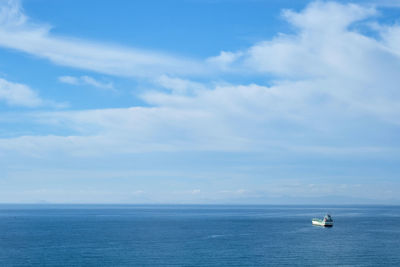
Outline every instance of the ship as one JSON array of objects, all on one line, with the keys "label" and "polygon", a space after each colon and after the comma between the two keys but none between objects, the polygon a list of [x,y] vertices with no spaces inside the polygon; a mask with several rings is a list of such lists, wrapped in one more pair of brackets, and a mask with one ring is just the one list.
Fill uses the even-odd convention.
[{"label": "ship", "polygon": [[317,218],[313,218],[312,220],[312,224],[315,225],[326,227],[332,227],[333,225],[333,221],[332,217],[328,214],[326,214],[324,218],[322,220]]}]

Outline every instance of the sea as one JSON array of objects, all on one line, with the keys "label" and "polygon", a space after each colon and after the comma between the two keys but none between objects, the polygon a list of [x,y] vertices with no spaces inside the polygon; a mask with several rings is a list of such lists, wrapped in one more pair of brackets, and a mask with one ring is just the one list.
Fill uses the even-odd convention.
[{"label": "sea", "polygon": [[[300,206],[228,205],[0,205],[0,266],[400,266],[400,206]],[[326,213],[330,213],[334,221],[332,229],[312,225],[310,220],[314,217],[322,218]]]}]

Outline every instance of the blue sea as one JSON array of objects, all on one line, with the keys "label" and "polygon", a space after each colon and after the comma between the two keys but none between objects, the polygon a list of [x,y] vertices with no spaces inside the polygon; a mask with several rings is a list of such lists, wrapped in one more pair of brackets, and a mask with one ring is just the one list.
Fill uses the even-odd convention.
[{"label": "blue sea", "polygon": [[[400,266],[400,206],[265,206],[151,205],[0,205],[0,266],[322,266]],[[312,226],[311,221],[313,217],[323,217],[327,211],[332,215],[335,225],[331,228]]]}]

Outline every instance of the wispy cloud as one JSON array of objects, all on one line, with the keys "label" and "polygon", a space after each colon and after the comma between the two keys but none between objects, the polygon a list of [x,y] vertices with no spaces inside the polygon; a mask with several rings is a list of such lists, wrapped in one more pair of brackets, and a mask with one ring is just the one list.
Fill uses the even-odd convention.
[{"label": "wispy cloud", "polygon": [[[142,90],[140,95],[142,106],[85,110],[25,111],[0,119],[4,123],[14,122],[34,125],[29,133],[5,135],[0,140],[0,157],[2,166],[13,166],[8,175],[13,178],[22,177],[31,180],[38,164],[42,163],[43,170],[55,165],[62,166],[62,170],[46,174],[36,171],[37,180],[47,177],[48,182],[59,176],[64,181],[76,178],[76,188],[57,191],[53,188],[21,191],[3,189],[0,200],[12,199],[29,201],[43,196],[53,201],[73,197],[77,201],[100,201],[107,199],[117,202],[131,201],[176,202],[183,199],[195,202],[235,201],[264,203],[266,199],[321,197],[328,195],[355,196],[361,198],[382,195],[381,199],[399,199],[395,189],[399,187],[398,183],[384,183],[377,179],[396,181],[396,160],[400,154],[398,135],[400,123],[400,77],[398,73],[400,66],[400,29],[399,25],[371,24],[378,11],[370,6],[317,1],[300,11],[283,11],[282,16],[294,30],[289,34],[280,34],[239,51],[223,51],[218,55],[199,62],[152,51],[140,51],[133,48],[123,48],[53,35],[48,26],[34,24],[24,15],[17,1],[5,1],[0,8],[0,45],[47,59],[54,63],[118,76],[147,77],[145,84],[157,88],[152,90]],[[48,104],[29,86],[0,79],[0,100],[7,105],[34,107]],[[74,85],[87,85],[112,90],[112,84],[87,76],[61,76],[58,81]],[[118,179],[134,179],[135,185],[114,191],[106,188]],[[260,79],[244,84],[235,84],[222,80],[231,74]],[[94,179],[110,179],[112,183],[99,183],[99,189],[81,189],[79,183],[84,179],[92,186]],[[366,26],[373,25],[374,36],[356,31],[359,24]],[[186,74],[208,73],[212,69],[217,80],[204,75],[201,79]],[[389,162],[385,167],[378,170],[374,164],[376,159]],[[152,168],[161,162],[165,162],[165,170]],[[260,83],[266,76],[271,77],[267,86]],[[156,190],[153,181],[160,181],[162,189]],[[194,172],[191,164],[197,165],[202,175]],[[119,170],[120,165],[124,165],[133,172]],[[330,166],[341,165],[322,169],[320,162]],[[366,179],[374,179],[375,183],[362,183]],[[202,159],[185,157],[196,154]],[[170,165],[174,156],[180,159]],[[176,170],[190,170],[180,174]],[[218,162],[213,162],[217,158],[224,158]],[[26,167],[27,162],[35,168]],[[145,173],[151,169],[152,175]]]},{"label": "wispy cloud", "polygon": [[185,79],[167,76],[168,75],[163,75],[161,76],[155,80],[155,83],[164,88],[171,90],[172,93],[177,94],[187,94],[194,91],[203,90],[207,89],[207,87],[201,83],[195,82]]},{"label": "wispy cloud", "polygon": [[204,72],[203,66],[194,60],[179,57],[155,51],[150,51],[134,48],[130,48],[114,45],[110,45],[65,37],[53,36],[51,33],[51,27],[47,25],[41,25],[32,23],[29,19],[22,11],[20,1],[16,0],[0,1],[0,46],[14,49],[46,59],[60,65],[95,71],[102,73],[120,76],[145,77],[167,73],[172,74],[186,74]]},{"label": "wispy cloud", "polygon": [[39,97],[37,93],[28,86],[23,84],[11,82],[4,79],[0,78],[0,101],[4,101],[7,104],[11,106],[16,106],[35,107],[43,105],[44,101]]},{"label": "wispy cloud", "polygon": [[67,76],[60,76],[58,79],[60,82],[73,85],[78,85],[80,84],[80,80],[79,77]]},{"label": "wispy cloud", "polygon": [[70,76],[60,76],[58,79],[60,82],[73,85],[89,85],[98,88],[103,89],[114,90],[114,85],[110,82],[105,82],[97,80],[95,78],[88,76],[82,76],[78,77]]},{"label": "wispy cloud", "polygon": [[[63,151],[74,154],[101,153],[134,153],[144,151],[216,150],[221,151],[260,151],[273,153],[277,151],[338,155],[362,155],[369,151],[375,154],[398,153],[399,147],[389,147],[383,142],[372,143],[364,134],[374,127],[390,127],[400,124],[400,92],[397,86],[400,82],[398,71],[400,64],[397,47],[397,26],[391,26],[389,30],[378,30],[383,38],[377,39],[362,34],[350,28],[351,24],[375,16],[375,9],[358,5],[320,2],[315,2],[299,12],[285,11],[282,16],[298,30],[290,35],[279,35],[242,51],[222,53],[221,63],[226,70],[257,74],[274,74],[276,78],[270,87],[255,84],[233,85],[225,83],[204,84],[181,78],[177,75],[159,75],[155,83],[170,90],[164,91],[147,91],[141,96],[148,106],[141,107],[37,113],[29,117],[37,123],[68,130],[71,136],[33,136],[2,140],[0,144],[3,149],[27,151],[26,146],[37,145],[38,151]],[[64,82],[76,84],[85,82],[79,77],[63,77]],[[216,64],[219,58],[214,58],[210,64]]]}]

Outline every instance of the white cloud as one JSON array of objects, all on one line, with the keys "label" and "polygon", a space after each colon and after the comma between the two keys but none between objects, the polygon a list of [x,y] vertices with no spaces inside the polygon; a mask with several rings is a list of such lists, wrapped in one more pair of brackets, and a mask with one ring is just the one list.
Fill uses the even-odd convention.
[{"label": "white cloud", "polygon": [[[397,159],[400,153],[397,134],[400,122],[400,78],[398,74],[400,67],[399,26],[375,24],[374,29],[381,37],[375,38],[362,34],[350,26],[375,17],[376,10],[358,5],[318,2],[299,12],[285,11],[282,16],[297,30],[291,35],[282,34],[241,51],[224,51],[218,56],[205,61],[219,74],[226,72],[257,78],[272,74],[276,79],[266,86],[253,83],[242,85],[213,82],[202,83],[183,78],[180,71],[162,61],[160,66],[150,60],[152,53],[145,53],[142,62],[137,64],[135,50],[119,50],[109,46],[53,37],[46,27],[29,25],[27,18],[16,8],[10,16],[1,15],[3,27],[0,32],[14,41],[1,38],[0,42],[7,43],[14,48],[47,58],[57,63],[117,75],[152,75],[155,84],[168,90],[144,92],[141,96],[146,105],[138,107],[72,111],[52,111],[18,114],[16,120],[41,126],[38,134],[0,139],[0,156],[18,167],[25,158],[33,158],[33,165],[44,159],[56,159],[67,167],[61,173],[67,179],[75,175],[65,171],[94,160],[96,169],[87,171],[93,178],[135,177],[132,173],[119,174],[102,166],[108,173],[97,169],[99,162],[116,163],[122,158],[132,167],[129,157],[118,157],[142,152],[193,151],[256,152],[257,164],[245,153],[238,153],[247,159],[229,162],[230,174],[223,179],[221,174],[203,175],[193,183],[208,179],[222,185],[209,190],[209,184],[203,186],[192,183],[185,188],[173,188],[166,194],[152,193],[147,187],[135,186],[119,197],[112,191],[83,191],[74,199],[89,199],[88,194],[96,200],[111,197],[112,201],[125,201],[132,196],[153,198],[159,202],[188,200],[194,202],[232,199],[239,201],[261,201],[273,197],[322,197],[328,195],[340,195],[370,198],[380,194],[382,199],[398,199],[394,189],[399,185],[380,182],[395,179],[395,169],[388,168],[389,179],[382,170],[370,174],[365,172],[375,169],[366,165],[374,160]],[[99,81],[80,77],[62,76],[60,81],[74,85],[95,83]],[[341,165],[329,168],[329,174],[324,174],[318,165],[322,157],[326,162]],[[177,184],[196,176],[191,168]],[[59,192],[50,192],[49,200],[59,201]],[[14,174],[19,177],[30,177],[32,171],[28,168],[25,174]],[[377,183],[358,185],[372,177]],[[156,177],[167,177],[166,173],[157,169]],[[252,175],[255,168],[261,178],[252,180]],[[27,39],[29,46],[19,42],[22,35]],[[243,176],[243,184],[237,184],[238,176]],[[350,167],[342,167],[341,161],[349,162]],[[148,176],[136,174],[142,182]],[[13,192],[2,199],[13,199]],[[71,44],[72,50],[59,48]],[[292,175],[287,169],[300,170]],[[355,161],[364,161],[359,165],[350,165]],[[310,169],[314,172],[311,178],[300,178],[310,175]],[[69,192],[64,192],[63,198],[68,200]],[[177,165],[166,168],[180,170]],[[173,154],[160,153],[163,158]],[[46,193],[38,190],[37,195],[41,196]],[[275,183],[271,177],[278,173]],[[264,162],[271,167],[260,167]],[[187,153],[177,153],[179,158]],[[83,161],[78,157],[90,157]],[[207,165],[207,168],[223,168]],[[287,175],[289,180],[279,179]],[[60,136],[54,133],[69,133]],[[293,162],[303,166],[292,166]],[[47,177],[57,177],[56,173]],[[86,173],[79,176],[85,179]],[[0,97],[9,104],[8,99]],[[52,47],[45,50],[42,46]]]},{"label": "white cloud", "polygon": [[356,75],[361,76],[371,64],[371,57],[380,53],[384,56],[385,51],[378,41],[348,29],[351,24],[374,15],[377,10],[352,4],[345,5],[333,2],[313,2],[306,9],[299,13],[289,10],[283,11],[283,17],[298,30],[294,35],[281,34],[271,40],[261,42],[244,51],[232,52],[222,52],[225,54],[229,53],[229,60],[225,63],[230,63],[234,68],[236,64],[240,64],[242,68],[236,68],[237,72],[248,69],[261,73],[272,73],[282,77],[298,78],[311,77],[325,77],[339,74]]},{"label": "white cloud", "polygon": [[156,78],[155,83],[165,88],[170,90],[175,94],[186,94],[192,91],[203,90],[207,89],[206,88],[203,84],[184,79],[178,78],[173,78],[166,75],[162,75],[157,80]]},{"label": "white cloud", "polygon": [[230,68],[232,64],[233,63],[237,60],[242,56],[242,52],[235,52],[237,53],[223,51],[217,56],[208,58],[207,61],[209,63],[212,65],[216,65],[219,68],[225,71],[225,70],[229,70],[229,66]]},{"label": "white cloud", "polygon": [[21,12],[20,4],[18,1],[10,0],[4,0],[0,1],[0,25],[2,25],[5,27],[9,28],[18,27],[25,24],[27,19],[25,15]]},{"label": "white cloud", "polygon": [[[349,156],[361,156],[365,154],[381,155],[391,155],[398,152],[397,148],[361,143],[357,133],[348,132],[347,128],[352,124],[359,124],[359,131],[365,131],[372,125],[369,121],[366,126],[358,121],[365,115],[352,111],[352,108],[342,103],[333,101],[330,96],[318,95],[318,86],[303,82],[295,86],[285,84],[269,88],[257,85],[241,86],[218,86],[212,89],[198,91],[193,95],[189,96],[164,93],[148,93],[143,97],[153,107],[144,107],[74,111],[42,112],[31,115],[29,120],[40,124],[73,131],[75,135],[65,136],[26,136],[0,140],[0,151],[10,151],[37,156],[63,153],[76,156],[109,156],[122,153],[137,153],[151,151],[255,151],[266,153],[300,153]],[[337,143],[335,136],[340,136],[339,140],[345,138],[345,143]],[[300,91],[296,94],[291,94],[295,89]],[[317,96],[325,100],[319,103]],[[357,144],[352,144],[351,140],[357,140]],[[325,144],[326,140],[330,140],[330,145]]]},{"label": "white cloud", "polygon": [[291,94],[298,96],[304,94],[317,98],[323,96],[327,97],[335,103],[344,105],[350,108],[352,112],[363,112],[389,120],[399,122],[398,117],[399,109],[397,103],[400,98],[400,92],[397,86],[400,82],[397,71],[400,67],[399,48],[399,26],[385,26],[373,27],[381,33],[382,39],[376,39],[362,34],[351,28],[353,24],[374,17],[377,12],[374,8],[351,4],[341,4],[333,2],[313,2],[301,12],[287,11],[283,12],[284,18],[296,28],[297,32],[291,35],[281,34],[271,40],[261,42],[244,51],[230,52],[230,64],[225,64],[224,68],[239,74],[252,72],[261,75],[275,75],[277,85],[285,83],[285,87],[292,87]]},{"label": "white cloud", "polygon": [[320,34],[326,35],[336,32],[341,32],[346,31],[349,25],[354,22],[359,21],[376,14],[376,10],[371,7],[366,7],[354,4],[341,4],[333,2],[327,2],[317,1],[308,5],[306,9],[301,12],[296,12],[289,10],[285,10],[282,15],[293,25],[303,30],[316,31]]},{"label": "white cloud", "polygon": [[[400,82],[397,71],[400,66],[400,60],[395,50],[395,31],[380,31],[387,36],[380,41],[349,29],[349,24],[376,15],[374,9],[353,5],[317,2],[300,12],[286,11],[283,16],[299,30],[294,35],[280,35],[269,41],[262,42],[244,51],[222,53],[222,60],[227,69],[231,63],[236,71],[240,69],[260,74],[274,74],[278,76],[272,86],[215,84],[207,85],[169,75],[162,75],[154,82],[170,90],[166,92],[155,91],[143,93],[142,97],[149,106],[143,107],[37,113],[30,118],[38,123],[75,132],[68,137],[60,136],[22,137],[0,141],[0,146],[5,149],[16,149],[21,146],[21,151],[26,151],[25,146],[37,144],[38,150],[56,151],[60,148],[68,153],[84,154],[129,153],[145,151],[215,150],[224,151],[302,151],[308,153],[343,155],[361,155],[367,152],[379,153],[396,152],[398,148],[388,148],[383,142],[371,143],[360,134],[373,128],[400,123],[400,92],[397,86]],[[64,82],[75,84],[83,81],[75,77],[63,77]],[[328,23],[330,28],[325,31],[323,25]]]},{"label": "white cloud", "polygon": [[400,27],[399,25],[396,25],[392,26],[378,26],[377,28],[380,32],[380,34],[382,38],[384,47],[388,49],[388,51],[389,51],[395,54],[400,57]]},{"label": "white cloud", "polygon": [[112,83],[108,82],[102,82],[95,79],[91,77],[87,76],[82,76],[81,79],[83,82],[87,84],[98,88],[107,89],[112,89],[114,88]]},{"label": "white cloud", "polygon": [[122,76],[131,76],[138,77],[158,75],[166,73],[175,74],[183,74],[203,72],[206,70],[202,66],[195,61],[177,57],[158,52],[110,45],[106,45],[99,43],[65,37],[53,36],[48,25],[43,25],[33,24],[21,10],[20,2],[18,0],[0,1],[0,46],[14,49],[46,59],[60,65],[90,70],[113,75]]},{"label": "white cloud", "polygon": [[4,79],[0,78],[0,101],[4,101],[6,103],[11,106],[16,106],[35,107],[39,106],[43,104],[43,100],[37,95],[37,93],[27,86],[23,84],[10,82]]},{"label": "white cloud", "polygon": [[95,78],[88,76],[72,77],[74,76],[61,76],[58,78],[60,82],[73,85],[89,85],[97,88],[104,89],[113,90],[114,88],[113,84],[110,82],[103,82],[95,79]]},{"label": "white cloud", "polygon": [[70,76],[60,76],[58,79],[60,82],[73,85],[79,85],[80,83],[80,79],[76,77]]},{"label": "white cloud", "polygon": [[200,194],[201,192],[201,190],[199,189],[193,189],[195,190],[191,190],[190,193],[194,195]]}]

